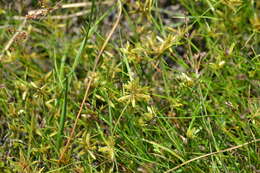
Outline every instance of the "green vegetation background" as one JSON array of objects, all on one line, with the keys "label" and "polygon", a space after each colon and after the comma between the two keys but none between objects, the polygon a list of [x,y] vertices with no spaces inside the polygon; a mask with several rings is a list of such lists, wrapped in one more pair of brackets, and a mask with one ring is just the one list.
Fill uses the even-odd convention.
[{"label": "green vegetation background", "polygon": [[[0,172],[139,172],[143,173],[172,171],[177,166],[175,172],[260,172],[260,166],[260,38],[260,2],[256,0],[163,0],[82,1],[86,3],[83,7],[63,8],[65,4],[77,3],[74,1],[51,1],[45,0],[7,1],[1,0],[0,5],[0,46],[1,50],[0,63]],[[90,89],[68,150],[64,148],[69,137],[89,81],[91,81]],[[98,53],[113,27],[122,4],[122,14],[118,25],[97,64],[97,69],[93,71]],[[39,16],[30,16],[23,28],[18,30],[29,10],[44,9]],[[8,49],[5,48],[15,33],[18,33]]]}]

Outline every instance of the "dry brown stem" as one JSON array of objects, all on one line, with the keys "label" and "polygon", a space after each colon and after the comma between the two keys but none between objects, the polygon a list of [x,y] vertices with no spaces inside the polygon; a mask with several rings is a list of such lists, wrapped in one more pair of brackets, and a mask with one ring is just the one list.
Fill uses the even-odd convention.
[{"label": "dry brown stem", "polygon": [[181,167],[186,165],[194,161],[204,158],[209,156],[218,154],[230,151],[243,147],[252,143],[260,142],[260,139],[256,139],[251,141],[250,141],[240,145],[235,146],[222,150],[210,153],[197,157],[194,158],[184,162],[181,164],[165,172],[166,173],[172,172],[180,168]]},{"label": "dry brown stem", "polygon": [[[74,135],[78,120],[79,120],[81,113],[83,109],[83,107],[87,99],[90,87],[93,81],[93,79],[91,76],[90,80],[88,80],[87,86],[85,92],[84,97],[81,103],[80,108],[77,114],[77,116],[72,129],[69,137],[64,149],[63,150],[60,156],[59,161],[61,164],[63,161],[64,157],[67,152]],[[92,70],[93,74],[96,71],[97,65],[102,54],[111,37],[118,25],[121,17],[122,11],[122,5],[120,1],[121,0],[118,0],[118,6],[119,11],[118,14],[116,21],[108,35],[99,52],[98,55],[95,60],[94,66]]]}]

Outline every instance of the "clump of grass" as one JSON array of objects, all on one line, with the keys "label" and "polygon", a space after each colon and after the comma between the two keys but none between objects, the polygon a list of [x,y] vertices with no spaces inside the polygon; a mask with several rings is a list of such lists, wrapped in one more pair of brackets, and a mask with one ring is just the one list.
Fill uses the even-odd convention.
[{"label": "clump of grass", "polygon": [[[21,13],[9,9],[6,3],[1,4],[0,13],[0,46],[1,50],[0,67],[0,172],[173,172],[259,172],[259,147],[260,135],[259,126],[260,98],[259,13],[260,5],[258,1],[225,0],[219,1],[208,0],[194,1],[183,0],[168,2],[148,0],[142,2],[119,1],[115,3],[108,1],[95,1],[71,4],[64,0],[60,2],[39,4],[16,4]],[[23,12],[33,8],[37,10],[27,16]],[[118,11],[122,6],[122,16]]]}]

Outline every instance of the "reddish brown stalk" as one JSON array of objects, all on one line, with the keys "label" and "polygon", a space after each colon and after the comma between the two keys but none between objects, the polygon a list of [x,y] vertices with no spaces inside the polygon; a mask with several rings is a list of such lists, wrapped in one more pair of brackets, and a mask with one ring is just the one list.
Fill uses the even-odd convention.
[{"label": "reddish brown stalk", "polygon": [[[88,95],[91,84],[93,82],[93,78],[91,77],[88,81],[84,96],[84,97],[81,103],[80,108],[77,114],[77,116],[72,129],[69,137],[65,146],[65,147],[62,152],[60,156],[59,161],[61,163],[63,161],[65,154],[68,150],[70,144],[73,138],[75,131],[75,129],[77,125],[77,123],[80,117],[81,113],[83,109],[84,103],[86,102]],[[107,44],[118,25],[121,17],[122,10],[122,6],[120,0],[118,0],[118,2],[119,8],[118,6],[119,11],[117,19],[111,30],[102,46],[96,59],[95,58],[94,66],[92,72],[95,72],[97,67],[97,65],[101,56],[104,51],[105,48]]]}]

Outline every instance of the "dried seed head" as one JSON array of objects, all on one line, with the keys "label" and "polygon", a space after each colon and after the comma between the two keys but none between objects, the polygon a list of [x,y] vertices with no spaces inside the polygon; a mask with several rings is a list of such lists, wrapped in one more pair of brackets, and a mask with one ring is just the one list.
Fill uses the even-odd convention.
[{"label": "dried seed head", "polygon": [[20,31],[15,39],[16,42],[19,41],[25,40],[26,39],[28,34],[26,33],[28,32],[22,31],[21,32]]},{"label": "dried seed head", "polygon": [[35,10],[29,11],[27,15],[26,14],[26,19],[38,19],[42,17],[47,15],[50,10],[48,9],[38,9],[40,10]]}]

